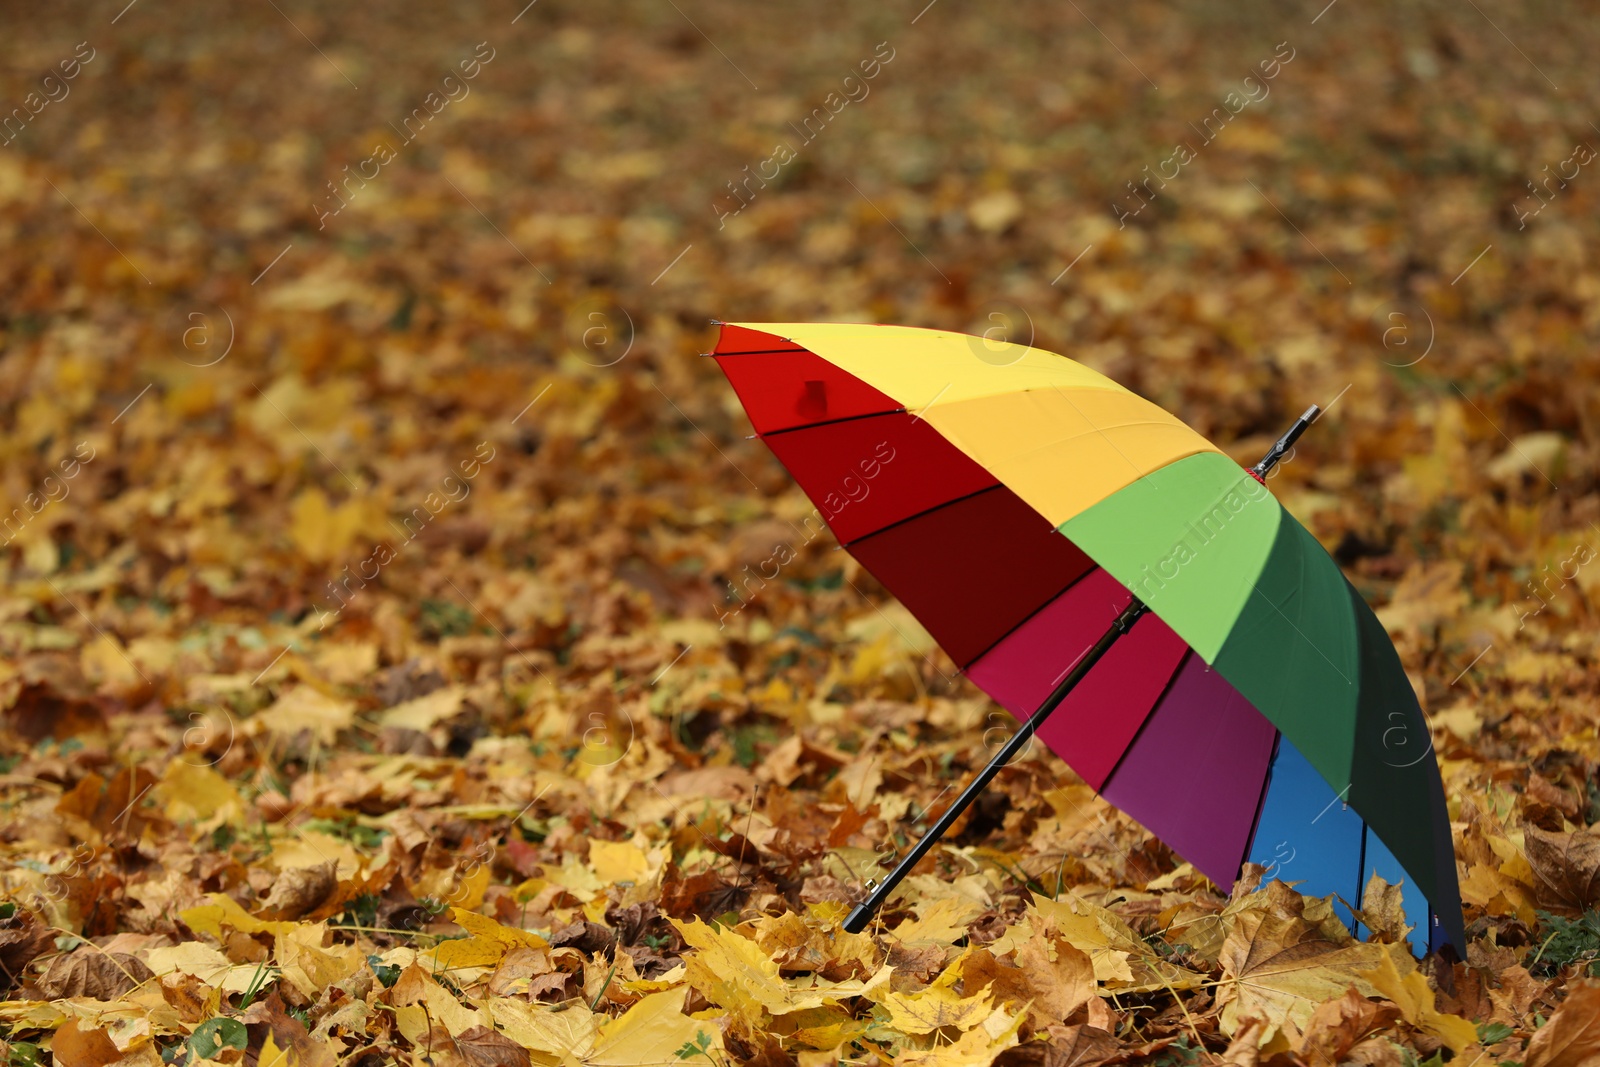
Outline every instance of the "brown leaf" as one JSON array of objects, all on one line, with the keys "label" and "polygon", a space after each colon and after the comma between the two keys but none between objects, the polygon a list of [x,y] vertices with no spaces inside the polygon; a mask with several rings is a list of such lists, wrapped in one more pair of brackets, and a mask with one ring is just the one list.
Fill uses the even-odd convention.
[{"label": "brown leaf", "polygon": [[529,981],[528,994],[532,1000],[546,1000],[548,994],[554,993],[558,995],[548,998],[553,1002],[566,999],[566,991],[573,976],[562,970],[532,977]]},{"label": "brown leaf", "polygon": [[853,804],[847,803],[830,829],[826,839],[827,845],[832,848],[848,844],[850,837],[866,825],[871,817],[868,812],[858,811]]},{"label": "brown leaf", "polygon": [[61,1067],[102,1067],[121,1058],[122,1054],[103,1029],[81,1029],[77,1019],[71,1018],[55,1031],[52,1039],[51,1050],[54,1061]]},{"label": "brown leaf", "polygon": [[[908,975],[925,984],[944,969],[946,959],[946,947],[936,944],[926,944],[918,946],[907,946],[903,942],[896,940],[891,942],[886,962],[895,968],[896,975]],[[969,975],[973,972],[970,962],[963,972]]]},{"label": "brown leaf", "polygon": [[193,1025],[203,1022],[213,1014],[211,1001],[214,990],[196,977],[180,971],[173,971],[161,977],[160,984],[163,997],[169,1006],[176,1010],[182,1020]]},{"label": "brown leaf", "polygon": [[143,961],[127,953],[108,953],[94,948],[81,948],[73,952],[56,958],[36,983],[47,999],[53,1000],[71,997],[83,997],[104,1001],[114,1000],[151,977],[153,973]]},{"label": "brown leaf", "polygon": [[1219,1063],[1231,1067],[1258,1067],[1262,1038],[1268,1024],[1263,1018],[1250,1017],[1241,1020],[1238,1029],[1228,1047],[1219,1059]]},{"label": "brown leaf", "polygon": [[1034,1000],[1032,1011],[1043,1023],[1065,1021],[1098,994],[1093,964],[1089,956],[1075,947],[1066,938],[1038,933],[1017,949],[1015,958]]},{"label": "brown leaf", "polygon": [[586,954],[593,955],[610,951],[615,943],[615,935],[606,927],[597,923],[585,921],[568,924],[551,934],[550,943],[553,948],[573,947]]},{"label": "brown leaf", "polygon": [[436,1026],[427,1034],[428,1048],[439,1067],[532,1067],[529,1051],[495,1030],[479,1025],[465,1030],[454,1037],[443,1026]]},{"label": "brown leaf", "polygon": [[1307,1025],[1299,1050],[1301,1055],[1311,1067],[1333,1067],[1342,1061],[1350,1050],[1368,1036],[1390,1025],[1400,1016],[1400,1010],[1395,1004],[1370,1000],[1351,988],[1341,997],[1319,1005]]},{"label": "brown leaf", "polygon": [[1563,818],[1570,821],[1576,821],[1579,813],[1579,802],[1573,794],[1557,786],[1537,773],[1529,773],[1527,784],[1524,811],[1528,819],[1549,830],[1560,830]]},{"label": "brown leaf", "polygon": [[73,790],[62,795],[57,805],[58,814],[77,816],[90,824],[103,835],[124,840],[139,840],[143,835],[144,827],[153,821],[154,809],[145,806],[147,794],[158,784],[156,777],[143,766],[121,769],[109,782],[94,773],[87,774]]},{"label": "brown leaf", "polygon": [[278,874],[266,899],[262,902],[261,917],[274,920],[297,919],[318,908],[336,891],[338,885],[336,860],[310,867],[288,869]]},{"label": "brown leaf", "polygon": [[47,682],[33,682],[23,686],[5,715],[6,728],[31,745],[47,738],[62,740],[87,734],[103,733],[106,728],[105,715],[95,701],[61,693]]},{"label": "brown leaf", "polygon": [[1046,1067],[1095,1067],[1108,1062],[1117,1056],[1120,1047],[1114,1034],[1091,1025],[1068,1026],[1054,1025],[1048,1028],[1052,1040],[1050,1046],[1053,1057],[1046,1060]]},{"label": "brown leaf", "polygon": [[1370,931],[1373,940],[1394,944],[1404,939],[1410,927],[1407,923],[1402,895],[1402,885],[1390,885],[1374,871],[1361,896],[1362,906],[1356,913],[1357,918]]},{"label": "brown leaf", "polygon": [[1536,1031],[1527,1048],[1526,1067],[1593,1067],[1600,1062],[1600,984],[1585,982],[1570,988],[1567,998],[1543,1026]]},{"label": "brown leaf", "polygon": [[[313,1038],[302,1021],[288,1012],[279,991],[275,988],[263,999],[256,1000],[237,1017],[249,1028],[251,1049],[258,1049],[262,1047],[269,1032],[276,1047],[289,1054],[277,1063],[277,1067],[335,1067],[335,1058],[328,1044]],[[274,1065],[258,1063],[258,1067],[274,1067]]]},{"label": "brown leaf", "polygon": [[0,921],[0,991],[4,991],[20,979],[25,968],[53,943],[54,933],[31,912],[19,909],[10,917]]},{"label": "brown leaf", "polygon": [[1525,829],[1525,853],[1535,878],[1536,897],[1541,904],[1551,910],[1571,914],[1581,913],[1600,901],[1600,835],[1585,831],[1569,833],[1552,833],[1530,826]]}]

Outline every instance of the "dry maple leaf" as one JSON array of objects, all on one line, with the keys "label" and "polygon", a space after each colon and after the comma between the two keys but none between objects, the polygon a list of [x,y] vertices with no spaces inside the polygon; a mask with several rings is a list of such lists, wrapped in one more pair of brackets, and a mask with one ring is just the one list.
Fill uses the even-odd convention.
[{"label": "dry maple leaf", "polygon": [[[1396,944],[1381,953],[1377,966],[1363,974],[1378,992],[1398,1006],[1404,1019],[1419,1030],[1437,1037],[1457,1054],[1476,1040],[1476,1029],[1473,1024],[1459,1017],[1440,1012],[1435,1008],[1435,995],[1426,978],[1416,967],[1409,954]],[[1396,964],[1397,959],[1404,960],[1404,974]]]},{"label": "dry maple leaf", "polygon": [[604,1023],[596,1034],[586,1062],[609,1067],[643,1067],[684,1061],[673,1054],[679,1049],[689,1047],[704,1048],[713,1064],[723,1056],[722,1030],[713,1022],[685,1017],[683,1008],[688,989],[681,986],[646,996],[620,1016]]},{"label": "dry maple leaf", "polygon": [[46,923],[42,923],[30,910],[18,909],[11,915],[0,920],[0,992],[20,980],[25,968],[51,945],[55,935]]},{"label": "dry maple leaf", "polygon": [[1030,1042],[1003,1052],[994,1060],[994,1067],[1097,1067],[1122,1057],[1123,1050],[1114,1033],[1092,1025],[1083,1024],[1070,1026],[1054,1024],[1047,1028],[1048,1042]]},{"label": "dry maple leaf", "polygon": [[1319,1005],[1308,1021],[1298,1051],[1311,1067],[1336,1067],[1351,1049],[1372,1034],[1389,1026],[1400,1014],[1400,1008],[1393,1004],[1373,1001],[1351,988],[1338,998]]},{"label": "dry maple leaf", "polygon": [[683,923],[675,920],[674,924],[686,945],[693,951],[685,954],[688,982],[714,1004],[732,1011],[743,1024],[754,1028],[764,1026],[767,1014],[778,1015],[804,1007],[821,1005],[820,999],[808,1004],[797,1002],[793,991],[780,979],[778,964],[755,942],[725,927],[714,927],[698,922]]},{"label": "dry maple leaf", "polygon": [[110,953],[89,946],[55,958],[36,984],[47,1000],[81,997],[103,1001],[113,1001],[154,975],[151,969],[137,957],[122,952]]},{"label": "dry maple leaf", "polygon": [[314,866],[280,871],[261,907],[262,917],[271,920],[295,920],[317,909],[334,894],[338,885],[336,861],[331,860]]},{"label": "dry maple leaf", "polygon": [[1353,910],[1356,918],[1372,932],[1375,940],[1390,943],[1403,941],[1411,928],[1406,922],[1402,893],[1402,886],[1389,884],[1377,874],[1373,872],[1361,896],[1362,908]]},{"label": "dry maple leaf", "polygon": [[928,1034],[947,1026],[962,1030],[976,1026],[989,1016],[994,1006],[987,990],[967,997],[957,993],[952,989],[937,983],[926,990],[911,993],[891,992],[882,998],[882,1004],[889,1012],[893,1027],[910,1034]]},{"label": "dry maple leaf", "polygon": [[1525,1067],[1593,1067],[1600,1062],[1600,984],[1582,982],[1570,988],[1566,999],[1545,1024],[1535,1032],[1527,1048]]},{"label": "dry maple leaf", "polygon": [[433,1058],[438,1067],[531,1067],[532,1062],[529,1051],[509,1038],[489,1027],[476,1025],[453,1037],[443,1026],[435,1026],[426,1037],[425,1052]]},{"label": "dry maple leaf", "polygon": [[1580,914],[1600,901],[1600,835],[1586,831],[1567,833],[1552,833],[1530,826],[1525,829],[1525,855],[1534,875],[1536,895],[1542,907],[1565,914]]},{"label": "dry maple leaf", "polygon": [[1261,1040],[1269,1044],[1281,1031],[1303,1032],[1317,1006],[1353,986],[1368,996],[1376,992],[1363,973],[1378,963],[1381,945],[1340,944],[1320,938],[1305,922],[1257,910],[1239,914],[1221,949],[1222,975],[1217,984],[1216,999],[1223,1031],[1232,1037],[1247,1018],[1256,1017],[1267,1021]]},{"label": "dry maple leaf", "polygon": [[986,1013],[985,1017],[969,1027],[953,1042],[939,1044],[927,1051],[904,1050],[895,1060],[897,1067],[986,1067],[995,1061],[997,1055],[1016,1045],[1023,1016],[1010,1017],[1003,1009],[996,1008]]}]

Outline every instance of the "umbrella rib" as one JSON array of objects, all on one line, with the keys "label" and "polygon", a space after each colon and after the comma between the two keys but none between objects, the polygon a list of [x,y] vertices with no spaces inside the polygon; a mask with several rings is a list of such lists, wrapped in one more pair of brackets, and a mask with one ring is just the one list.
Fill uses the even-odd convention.
[{"label": "umbrella rib", "polygon": [[1006,487],[997,480],[995,483],[937,504],[878,528],[846,542],[841,542],[841,547],[850,549],[868,539],[900,526],[917,520],[949,506],[969,500],[979,495]]},{"label": "umbrella rib", "polygon": [[1354,684],[1322,650],[1319,646],[1308,637],[1266,594],[1261,591],[1258,584],[1252,584],[1252,592],[1258,595],[1270,605],[1302,638],[1309,645],[1333,668],[1335,672],[1349,684]]},{"label": "umbrella rib", "polygon": [[[1053,389],[1059,395],[1119,454],[1137,473],[1141,477],[1148,473],[1135,464],[1111,439],[1106,432],[1098,427],[1059,386],[1055,385]],[[1136,425],[1148,425],[1157,424],[1159,420],[1144,420],[1139,422],[1119,424],[1118,428]]]},{"label": "umbrella rib", "polygon": [[835,425],[841,423],[898,414],[907,414],[905,407],[895,409],[840,417],[807,424],[788,427],[759,434],[763,439],[783,434]]},{"label": "umbrella rib", "polygon": [[1260,821],[1272,780],[1279,749],[1283,741],[1283,732],[1274,725],[1274,732],[1272,749],[1269,755],[1254,813],[1249,834],[1246,839],[1243,853],[1240,857],[1235,869],[1242,870],[1244,864],[1248,861],[1260,828]]}]

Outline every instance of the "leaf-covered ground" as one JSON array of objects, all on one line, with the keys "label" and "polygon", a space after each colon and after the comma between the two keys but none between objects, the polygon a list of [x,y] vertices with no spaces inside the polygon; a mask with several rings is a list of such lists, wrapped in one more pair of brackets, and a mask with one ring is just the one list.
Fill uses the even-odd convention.
[{"label": "leaf-covered ground", "polygon": [[[1569,5],[1102,3],[807,5],[553,0],[361,7],[101,0],[10,11],[0,47],[0,520],[0,995],[10,1065],[712,1064],[1462,1063],[1581,1064],[1598,1055],[1600,792],[1596,786],[1596,344],[1600,326],[1593,19]],[[705,350],[712,320],[857,319],[987,332],[1072,355],[1165,405],[1248,462],[1309,402],[1330,408],[1272,483],[1381,611],[1431,719],[1454,822],[1471,943],[1464,961],[1413,961],[1377,886],[1367,943],[1282,886],[1226,898],[1038,747],[1006,771],[864,936],[836,930],[861,881],[914,839],[1010,725],[834,541],[750,429]]]}]

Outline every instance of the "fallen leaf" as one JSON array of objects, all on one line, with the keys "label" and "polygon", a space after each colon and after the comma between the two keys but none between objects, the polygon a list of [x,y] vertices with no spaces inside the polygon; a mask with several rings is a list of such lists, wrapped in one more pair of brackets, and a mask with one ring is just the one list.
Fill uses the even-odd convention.
[{"label": "fallen leaf", "polygon": [[77,1019],[69,1019],[56,1030],[52,1038],[51,1051],[55,1062],[63,1067],[103,1067],[120,1059],[122,1053],[103,1029],[82,1027]]},{"label": "fallen leaf", "polygon": [[1311,1067],[1334,1067],[1343,1061],[1351,1049],[1370,1035],[1388,1027],[1400,1014],[1400,1008],[1394,1004],[1372,1001],[1351,987],[1342,996],[1319,1005],[1309,1019],[1297,1050]]},{"label": "fallen leaf", "polygon": [[[1460,1017],[1439,1012],[1435,1007],[1435,995],[1426,978],[1416,967],[1411,957],[1402,945],[1394,945],[1380,953],[1377,967],[1362,973],[1376,991],[1397,1005],[1404,1019],[1418,1029],[1438,1038],[1454,1052],[1458,1053],[1476,1040],[1476,1029],[1473,1024]],[[1404,961],[1405,973],[1396,964],[1397,958]]]},{"label": "fallen leaf", "polygon": [[1526,1050],[1525,1067],[1593,1067],[1600,1062],[1600,984],[1581,982],[1570,987],[1566,998],[1541,1028],[1534,1032]]},{"label": "fallen leaf", "polygon": [[452,1035],[444,1027],[436,1027],[427,1036],[425,1051],[443,1067],[531,1067],[531,1060],[528,1050],[492,1028],[479,1025],[469,1028],[458,1035]]},{"label": "fallen leaf", "polygon": [[1323,938],[1305,922],[1257,910],[1240,913],[1221,950],[1222,973],[1215,992],[1223,1033],[1233,1036],[1247,1019],[1258,1018],[1265,1022],[1261,1037],[1263,1045],[1271,1042],[1284,1031],[1293,1042],[1304,1030],[1319,1004],[1342,995],[1351,985],[1367,996],[1377,992],[1363,974],[1377,964],[1384,949],[1376,944],[1341,945]]},{"label": "fallen leaf", "polygon": [[337,863],[331,860],[316,866],[281,870],[261,908],[264,919],[293,920],[315,910],[333,895],[338,886]]},{"label": "fallen leaf", "polygon": [[714,1063],[723,1053],[722,1035],[718,1026],[703,1020],[688,1018],[682,1013],[688,989],[680,988],[647,995],[622,1015],[607,1022],[600,1028],[586,1062],[609,1067],[653,1067],[664,1062],[678,1062],[688,1058],[677,1053],[679,1049],[704,1047]]},{"label": "fallen leaf", "polygon": [[1584,831],[1553,833],[1530,826],[1525,829],[1525,855],[1535,878],[1534,888],[1542,907],[1565,914],[1579,914],[1600,902],[1600,834]]},{"label": "fallen leaf", "polygon": [[79,997],[103,1001],[115,1000],[153,975],[149,966],[137,957],[124,953],[84,948],[55,958],[37,981],[38,987],[50,1000]]}]

